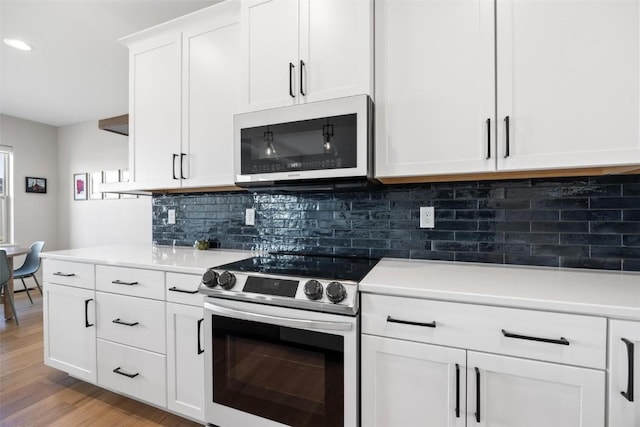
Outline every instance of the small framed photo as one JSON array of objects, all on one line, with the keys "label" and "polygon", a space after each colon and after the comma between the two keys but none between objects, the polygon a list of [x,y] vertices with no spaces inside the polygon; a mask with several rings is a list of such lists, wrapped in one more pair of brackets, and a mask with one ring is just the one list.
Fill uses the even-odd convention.
[{"label": "small framed photo", "polygon": [[25,179],[26,193],[47,193],[47,178],[26,177]]},{"label": "small framed photo", "polygon": [[[115,170],[103,171],[103,183],[116,183],[120,182],[120,169]],[[117,199],[121,196],[117,193],[104,193],[104,199]]]},{"label": "small framed photo", "polygon": [[[129,182],[130,177],[129,176],[129,171],[127,170],[122,170],[120,174],[120,182]],[[123,199],[134,199],[138,198],[138,196],[133,194],[120,194],[120,198]]]},{"label": "small framed photo", "polygon": [[79,173],[73,175],[73,184],[74,200],[87,200],[88,193],[87,184],[87,179],[88,173]]},{"label": "small framed photo", "polygon": [[103,193],[98,191],[98,185],[103,182],[103,175],[101,171],[99,172],[92,172],[90,175],[90,191],[89,198],[92,200],[99,200],[103,199]]}]

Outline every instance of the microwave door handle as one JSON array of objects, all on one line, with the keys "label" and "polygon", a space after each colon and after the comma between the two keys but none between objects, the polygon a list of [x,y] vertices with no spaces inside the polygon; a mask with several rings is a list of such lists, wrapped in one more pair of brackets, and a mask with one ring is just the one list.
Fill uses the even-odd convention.
[{"label": "microwave door handle", "polygon": [[254,313],[223,307],[206,302],[204,302],[204,309],[212,312],[221,315],[238,319],[273,324],[281,326],[303,329],[316,330],[345,331],[353,330],[353,325],[349,323],[339,322],[332,322],[300,319],[290,318]]}]

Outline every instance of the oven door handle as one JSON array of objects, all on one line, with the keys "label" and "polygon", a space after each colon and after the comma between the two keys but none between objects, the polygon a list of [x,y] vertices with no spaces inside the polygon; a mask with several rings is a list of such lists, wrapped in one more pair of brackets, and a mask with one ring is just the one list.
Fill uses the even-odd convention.
[{"label": "oven door handle", "polygon": [[221,315],[238,319],[252,321],[267,323],[288,327],[303,329],[316,330],[348,331],[353,329],[353,324],[344,322],[332,322],[290,318],[254,313],[218,306],[207,302],[204,302],[204,309]]}]

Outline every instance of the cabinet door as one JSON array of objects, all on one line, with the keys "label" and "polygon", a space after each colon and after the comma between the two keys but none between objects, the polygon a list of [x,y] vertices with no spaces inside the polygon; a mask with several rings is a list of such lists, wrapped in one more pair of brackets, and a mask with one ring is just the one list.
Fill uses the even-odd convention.
[{"label": "cabinet door", "polygon": [[43,288],[44,359],[46,365],[62,370],[80,379],[93,383],[97,382],[96,359],[95,292],[92,290],[53,284],[45,282]]},{"label": "cabinet door", "polygon": [[640,425],[640,373],[640,322],[610,320],[609,367],[609,427],[630,427]]},{"label": "cabinet door", "polygon": [[242,79],[241,87],[243,112],[283,106],[292,105],[297,102],[298,86],[298,63],[299,5],[298,0],[244,0],[241,7]]},{"label": "cabinet door", "polygon": [[181,187],[228,186],[234,184],[233,165],[233,115],[239,112],[240,93],[239,88],[240,79],[239,36],[239,3],[234,1],[218,5],[215,9],[216,15],[205,15],[208,19],[188,26],[183,32],[184,49],[183,72],[185,79],[184,83],[183,132],[183,152],[189,153],[184,163],[184,177]]},{"label": "cabinet door", "polygon": [[467,409],[469,425],[493,427],[602,427],[605,422],[605,373],[602,371],[468,351]]},{"label": "cabinet door", "polygon": [[133,172],[133,181],[141,188],[171,188],[180,186],[180,163],[184,160],[181,155],[181,34],[177,32],[170,32],[135,43],[130,46],[130,127],[130,168]]},{"label": "cabinet door", "polygon": [[[517,170],[627,164],[640,162],[640,63],[640,0],[572,0],[550,1],[526,0],[499,0],[497,6],[497,49],[499,169]],[[504,119],[509,116],[509,155],[506,159],[506,127]]]},{"label": "cabinet door", "polygon": [[366,335],[362,335],[361,347],[361,392],[362,404],[361,413],[363,426],[401,426],[405,427],[422,426],[465,426],[465,396],[466,356],[463,350]]},{"label": "cabinet door", "polygon": [[376,176],[390,177],[491,171],[495,169],[495,152],[492,143],[495,110],[494,93],[494,2],[485,0],[464,1],[416,0],[376,0],[375,28],[376,116]]},{"label": "cabinet door", "polygon": [[205,384],[204,363],[203,308],[171,303],[167,303],[167,364],[168,408],[181,414],[204,422],[204,390]]},{"label": "cabinet door", "polygon": [[342,0],[300,0],[300,58],[298,74],[299,93],[305,102],[309,102],[361,94],[372,94],[373,70],[373,32],[373,0],[346,1]]}]

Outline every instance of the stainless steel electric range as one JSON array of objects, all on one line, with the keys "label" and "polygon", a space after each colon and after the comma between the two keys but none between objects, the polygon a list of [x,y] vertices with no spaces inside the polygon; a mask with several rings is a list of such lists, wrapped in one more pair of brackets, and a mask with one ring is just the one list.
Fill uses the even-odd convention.
[{"label": "stainless steel electric range", "polygon": [[205,301],[206,421],[212,425],[227,427],[242,425],[261,426],[358,426],[359,366],[358,344],[359,328],[359,305],[358,284],[377,263],[376,259],[319,255],[304,255],[280,252],[263,255],[209,269],[203,276],[200,292],[206,295]]}]

